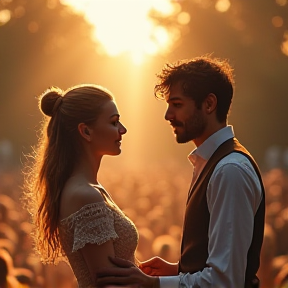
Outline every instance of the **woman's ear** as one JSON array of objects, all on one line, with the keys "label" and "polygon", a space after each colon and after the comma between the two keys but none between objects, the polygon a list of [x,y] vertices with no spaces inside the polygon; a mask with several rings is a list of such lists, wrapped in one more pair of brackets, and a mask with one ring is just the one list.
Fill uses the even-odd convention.
[{"label": "woman's ear", "polygon": [[83,138],[89,142],[91,141],[91,135],[89,127],[84,123],[80,123],[79,125],[78,123],[78,130],[80,134]]}]

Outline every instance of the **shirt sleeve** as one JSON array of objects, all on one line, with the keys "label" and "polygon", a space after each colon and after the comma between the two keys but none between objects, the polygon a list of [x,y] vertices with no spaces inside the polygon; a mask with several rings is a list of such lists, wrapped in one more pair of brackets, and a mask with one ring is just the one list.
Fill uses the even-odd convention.
[{"label": "shirt sleeve", "polygon": [[[254,221],[254,217],[262,199],[262,194],[260,182],[254,169],[248,159],[244,156],[238,153],[233,153],[221,160],[217,165],[210,179],[207,190],[207,202],[210,215],[208,252],[207,267],[200,271],[193,274],[180,274],[178,278],[179,287],[191,288],[202,287],[200,288],[217,287],[225,288],[232,287],[244,287],[246,265],[247,263],[247,254],[252,240]],[[161,280],[167,277],[160,277],[160,288],[176,288],[175,284],[177,275],[172,279]],[[170,281],[172,286],[166,284]]]},{"label": "shirt sleeve", "polygon": [[160,284],[160,288],[179,288],[180,278],[180,276],[160,276],[159,278]]},{"label": "shirt sleeve", "polygon": [[76,215],[74,221],[74,236],[72,253],[84,247],[86,243],[96,244],[100,245],[112,239],[113,240],[119,237],[117,234],[114,227],[114,217],[113,213],[110,208],[106,206],[105,202],[101,202],[97,203],[94,203],[91,205],[84,206]]}]

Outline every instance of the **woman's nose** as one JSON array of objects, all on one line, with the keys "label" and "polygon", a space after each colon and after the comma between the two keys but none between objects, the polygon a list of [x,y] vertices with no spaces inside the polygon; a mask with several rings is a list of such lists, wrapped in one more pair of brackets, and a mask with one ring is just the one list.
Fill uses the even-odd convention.
[{"label": "woman's nose", "polygon": [[121,123],[120,122],[119,132],[121,135],[126,133],[127,131],[126,127]]}]

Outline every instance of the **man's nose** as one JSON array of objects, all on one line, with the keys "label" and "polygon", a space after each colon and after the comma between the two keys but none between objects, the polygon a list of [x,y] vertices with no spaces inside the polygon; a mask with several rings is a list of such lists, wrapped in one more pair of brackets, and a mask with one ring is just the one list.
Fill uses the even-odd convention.
[{"label": "man's nose", "polygon": [[165,117],[164,115],[165,120],[169,121],[169,120],[173,119],[173,114],[170,108],[168,107],[165,113]]}]

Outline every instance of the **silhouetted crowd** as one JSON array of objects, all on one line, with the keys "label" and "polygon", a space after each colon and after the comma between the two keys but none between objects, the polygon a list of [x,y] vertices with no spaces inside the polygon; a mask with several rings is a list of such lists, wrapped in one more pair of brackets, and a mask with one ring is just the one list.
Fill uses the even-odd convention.
[{"label": "silhouetted crowd", "polygon": [[[114,169],[103,168],[100,177],[101,183],[110,193],[117,204],[130,219],[134,221],[139,233],[139,243],[137,251],[137,258],[142,261],[157,255],[171,262],[176,262],[179,256],[182,225],[187,193],[192,171],[183,169],[172,162],[170,165],[163,165],[148,167],[142,170],[138,169]],[[29,216],[20,200],[22,192],[23,179],[20,170],[10,168],[9,170],[0,169],[0,287],[45,288],[76,288],[77,284],[69,265],[63,262],[56,266],[41,264],[39,255],[34,254],[31,235],[32,229]],[[261,264],[258,274],[261,280],[261,288],[288,288],[288,173],[280,169],[272,169],[262,174],[266,192],[266,223],[264,240],[261,257]]]}]

